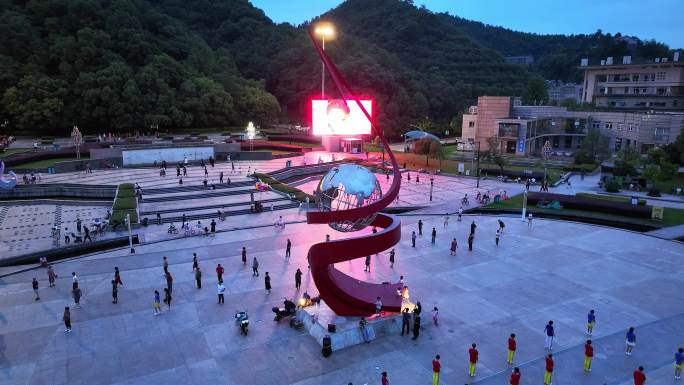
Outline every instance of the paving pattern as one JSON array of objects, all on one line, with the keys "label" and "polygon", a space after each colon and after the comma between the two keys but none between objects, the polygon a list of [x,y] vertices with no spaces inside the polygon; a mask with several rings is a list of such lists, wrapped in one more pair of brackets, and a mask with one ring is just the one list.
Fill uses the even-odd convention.
[{"label": "paving pattern", "polygon": [[[684,296],[678,295],[684,282],[684,248],[681,244],[625,231],[558,221],[535,220],[531,229],[517,219],[505,218],[506,228],[500,246],[494,245],[495,217],[465,217],[463,223],[452,218],[444,228],[442,216],[402,215],[403,239],[397,247],[397,263],[390,269],[387,253],[372,257],[372,272],[363,272],[363,259],[337,264],[337,268],[356,277],[378,282],[395,281],[403,274],[414,301],[421,301],[425,312],[422,334],[416,342],[396,335],[340,351],[325,359],[320,354],[320,346],[307,334],[274,322],[270,308],[281,303],[284,296],[295,297],[293,278],[296,268],[304,270],[303,290],[317,293],[306,267],[305,256],[309,246],[330,234],[334,240],[341,235],[322,225],[291,224],[279,232],[268,226],[219,233],[212,237],[194,237],[141,245],[134,256],[121,249],[54,265],[59,277],[56,288],[48,288],[44,268],[3,277],[0,283],[0,320],[3,332],[0,341],[0,383],[17,384],[310,384],[379,383],[380,371],[388,371],[393,384],[428,384],[431,378],[430,361],[434,354],[442,355],[443,383],[506,384],[509,368],[505,362],[506,337],[513,331],[519,336],[516,362],[523,369],[523,384],[540,384],[544,323],[555,319],[557,367],[553,384],[624,384],[637,364],[646,366],[650,384],[673,384],[670,362],[675,349],[684,344]],[[152,316],[152,292],[165,286],[160,258],[167,255],[174,278],[174,304],[159,317]],[[594,333],[597,355],[590,375],[581,372],[586,311],[596,308],[598,323]],[[69,296],[70,271],[76,271],[84,293],[83,308],[73,310],[74,333],[65,334],[60,321],[63,307],[72,303]],[[248,258],[258,257],[261,273],[271,272],[273,293],[265,294],[262,278],[252,277],[251,268],[240,263],[240,247],[247,246]],[[225,266],[226,305],[216,305],[214,268],[218,262]],[[467,347],[477,341],[481,358],[474,383],[466,374]],[[236,308],[250,311],[251,328],[249,336],[242,337],[231,319]],[[111,304],[110,282],[114,265],[121,268],[124,285],[119,292],[119,305]],[[621,354],[627,327],[636,326],[639,343],[632,357]],[[198,253],[204,273],[202,290],[195,289],[191,266],[192,252]],[[419,218],[424,221],[424,233],[415,249],[410,246],[410,234]],[[471,219],[478,224],[473,252],[467,252],[466,239]],[[29,281],[34,275],[41,281],[41,301],[34,301]],[[429,309],[439,306],[441,326],[430,325]],[[286,238],[294,242],[290,261],[283,258]],[[456,256],[449,256],[448,246],[455,236],[460,245]],[[435,246],[431,244],[427,234],[434,226],[438,233]],[[240,226],[238,217],[226,219],[226,226]]]}]

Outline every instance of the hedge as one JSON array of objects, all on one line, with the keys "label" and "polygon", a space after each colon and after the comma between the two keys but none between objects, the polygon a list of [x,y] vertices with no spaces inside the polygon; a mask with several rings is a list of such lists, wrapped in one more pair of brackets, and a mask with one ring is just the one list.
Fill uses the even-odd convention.
[{"label": "hedge", "polygon": [[650,219],[651,215],[652,207],[645,205],[634,205],[602,199],[591,198],[580,196],[567,195],[550,193],[534,192],[528,193],[528,205],[536,205],[540,200],[549,201],[555,200],[561,203],[564,209],[571,209],[600,212],[617,215],[641,218],[646,218]]},{"label": "hedge", "polygon": [[[579,192],[581,193],[576,193],[576,196],[588,198],[593,199],[600,199],[617,202],[631,204],[631,197],[623,196],[604,195],[587,193],[583,193]],[[638,199],[638,205],[646,205],[647,201],[644,199]]]},{"label": "hedge", "polygon": [[268,174],[259,173],[255,173],[251,175],[258,179],[267,184],[274,190],[293,195],[295,199],[301,202],[306,202],[306,198],[308,197],[310,202],[315,202],[318,200],[315,196],[305,193],[299,189],[280,182],[272,177]]},{"label": "hedge", "polygon": [[114,211],[113,210],[111,219],[112,223],[114,221],[120,224],[123,224],[126,216],[126,214],[130,214],[131,222],[132,223],[136,223],[138,222],[138,218],[137,211],[135,210],[117,210],[119,211]]},{"label": "hedge", "polygon": [[125,210],[136,209],[137,207],[137,202],[135,197],[117,197],[117,198],[114,202],[113,206],[113,210]]}]

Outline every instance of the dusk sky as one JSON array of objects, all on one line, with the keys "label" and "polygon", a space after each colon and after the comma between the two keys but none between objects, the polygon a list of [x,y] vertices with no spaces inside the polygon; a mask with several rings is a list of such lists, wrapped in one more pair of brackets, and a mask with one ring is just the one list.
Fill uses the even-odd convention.
[{"label": "dusk sky", "polygon": [[[651,0],[647,2],[640,0],[569,0],[565,1],[547,0],[477,0],[415,0],[416,5],[424,4],[433,12],[445,12],[465,18],[520,31],[547,34],[593,33],[599,28],[606,32],[637,36],[642,39],[654,38],[669,45],[673,48],[684,48],[684,23],[681,18],[684,13],[684,0]],[[343,2],[338,0],[250,0],[255,6],[262,9],[275,22],[287,22],[296,25],[313,18]]]}]

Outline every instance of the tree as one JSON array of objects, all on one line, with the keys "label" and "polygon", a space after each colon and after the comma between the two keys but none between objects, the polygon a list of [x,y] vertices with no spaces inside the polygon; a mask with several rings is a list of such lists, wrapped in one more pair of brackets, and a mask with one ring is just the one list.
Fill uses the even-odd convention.
[{"label": "tree", "polygon": [[636,148],[632,146],[623,147],[617,154],[617,157],[614,162],[613,174],[619,176],[634,176],[638,175],[637,167],[639,166],[640,162],[640,155]]},{"label": "tree", "polygon": [[501,149],[501,142],[499,136],[495,136],[487,139],[488,149],[485,153],[484,157],[490,162],[495,164],[499,167],[501,176],[503,175],[505,166],[508,164],[507,159],[503,155]]},{"label": "tree", "polygon": [[595,128],[590,128],[581,143],[579,150],[575,152],[575,163],[579,164],[586,163],[595,163],[610,155],[609,142],[608,138],[601,134],[600,130]]},{"label": "tree", "polygon": [[437,159],[439,162],[439,166],[441,170],[442,164],[442,160],[445,159],[445,154],[444,149],[442,145],[439,141],[433,140],[430,141],[429,150],[429,154],[433,159]]},{"label": "tree", "polygon": [[526,105],[543,105],[547,103],[548,97],[548,88],[545,80],[539,77],[535,77],[530,80],[527,84],[522,93],[522,102]]},{"label": "tree", "polygon": [[681,165],[684,165],[684,130],[682,130],[673,143],[666,145],[663,149],[667,155],[670,162]]},{"label": "tree", "polygon": [[429,166],[429,160],[431,145],[432,142],[434,142],[434,139],[427,138],[423,138],[414,142],[413,147],[413,153],[420,155],[426,155],[426,166]]}]

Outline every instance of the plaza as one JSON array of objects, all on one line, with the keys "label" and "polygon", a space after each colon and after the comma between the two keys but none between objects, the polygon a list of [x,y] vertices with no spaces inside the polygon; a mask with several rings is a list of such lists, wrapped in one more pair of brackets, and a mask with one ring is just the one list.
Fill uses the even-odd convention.
[{"label": "plaza", "polygon": [[[459,223],[456,214],[463,194],[475,194],[474,179],[436,175],[433,204],[428,206],[429,177],[423,174],[419,185],[404,176],[400,200],[423,196],[419,209],[398,216],[402,223],[402,241],[395,246],[396,262],[391,269],[387,251],[371,257],[371,273],[364,272],[363,259],[337,264],[336,268],[358,279],[374,282],[397,282],[402,275],[414,301],[423,303],[423,324],[418,340],[393,335],[341,350],[324,359],[318,343],[305,332],[290,328],[286,321],[274,322],[271,307],[282,305],[283,298],[299,299],[303,292],[318,294],[307,268],[306,255],[311,244],[324,241],[327,233],[334,239],[348,236],[323,225],[305,224],[305,210],[298,207],[247,215],[228,216],[214,235],[187,237],[166,235],[166,224],[139,229],[144,239],[133,254],[123,248],[53,263],[58,276],[56,287],[48,287],[45,268],[0,269],[1,382],[9,384],[284,384],[379,384],[380,373],[387,370],[391,383],[412,384],[430,383],[430,362],[436,353],[442,356],[442,383],[498,384],[507,382],[512,367],[506,364],[506,339],[511,332],[517,334],[518,350],[514,364],[521,368],[523,384],[542,383],[545,323],[553,319],[556,327],[554,384],[629,384],[632,370],[643,364],[651,383],[671,383],[673,354],[684,342],[684,299],[681,295],[684,249],[680,243],[627,231],[562,221],[535,219],[530,227],[518,217],[465,215]],[[146,190],[173,186],[175,178],[160,179],[156,169],[121,169],[77,175],[80,183],[104,184],[111,180],[137,182]],[[162,291],[165,283],[161,257],[166,256],[175,282],[171,310],[162,304],[162,316],[153,317],[154,290]],[[586,313],[595,308],[598,322],[592,337],[596,354],[591,374],[582,374]],[[467,375],[467,348],[475,341],[481,354],[475,378]],[[216,304],[216,264],[225,267],[226,304]],[[248,310],[251,322],[249,335],[242,336],[232,317],[237,310]],[[633,325],[640,340],[632,357],[624,354],[624,333]],[[83,292],[82,308],[74,310],[71,295],[71,272],[75,272]],[[123,285],[118,289],[119,304],[111,304],[111,283],[115,266],[120,269]],[[207,204],[194,204],[191,190],[183,200],[173,203],[180,213]],[[61,318],[64,306],[72,306],[73,333],[65,333]],[[203,286],[197,290],[192,267],[193,252],[198,254]],[[482,181],[481,190],[514,189],[517,184],[498,185],[493,181]],[[468,251],[467,238],[472,220],[477,224],[473,252]],[[417,231],[417,220],[423,221],[423,235],[418,237],[416,248],[411,247],[411,231]],[[507,224],[498,248],[494,241],[499,218]],[[40,281],[40,300],[35,302],[30,283],[34,276]],[[294,276],[297,267],[304,272],[301,291],[295,291]],[[247,167],[272,171],[281,167],[276,161],[271,165],[254,163]],[[440,326],[434,326],[429,315],[434,306],[439,308]],[[272,293],[264,291],[263,273],[272,276]],[[274,229],[273,222],[282,214],[287,223],[283,230]],[[256,256],[261,276],[252,277],[251,262]],[[57,174],[45,182],[54,183],[75,177]],[[292,241],[292,258],[284,259],[287,238]],[[459,246],[455,257],[448,254],[453,237]],[[189,174],[202,180],[199,167],[190,167]],[[247,249],[247,265],[239,260],[242,247]],[[250,180],[244,174],[234,177],[234,184]],[[433,226],[438,234],[434,246],[429,240]],[[142,211],[161,209],[144,202]],[[210,197],[228,205],[230,197]],[[444,212],[452,213],[444,226]],[[227,163],[219,163],[216,170],[228,167]]]}]

